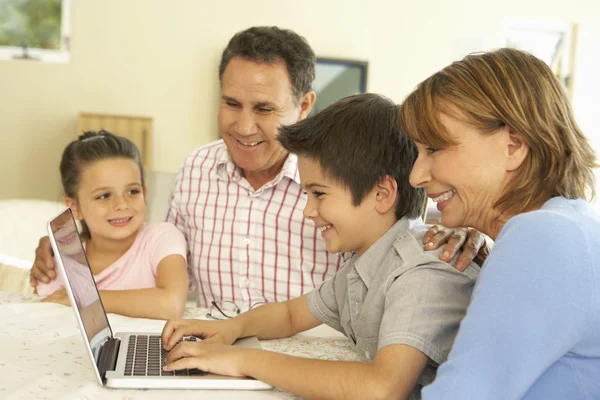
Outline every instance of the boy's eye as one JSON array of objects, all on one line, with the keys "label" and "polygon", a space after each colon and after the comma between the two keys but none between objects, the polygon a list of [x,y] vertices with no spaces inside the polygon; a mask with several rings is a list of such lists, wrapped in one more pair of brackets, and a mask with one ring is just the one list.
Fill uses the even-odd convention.
[{"label": "boy's eye", "polygon": [[314,191],[312,192],[315,197],[318,198],[322,197],[325,193],[316,191]]}]

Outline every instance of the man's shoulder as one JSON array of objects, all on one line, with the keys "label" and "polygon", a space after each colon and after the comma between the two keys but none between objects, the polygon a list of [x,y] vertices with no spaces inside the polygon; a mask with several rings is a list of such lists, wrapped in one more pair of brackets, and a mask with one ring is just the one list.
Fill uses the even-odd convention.
[{"label": "man's shoulder", "polygon": [[204,145],[195,149],[188,154],[185,160],[183,168],[187,168],[196,167],[200,165],[208,164],[212,164],[216,163],[227,150],[224,142],[222,139]]}]

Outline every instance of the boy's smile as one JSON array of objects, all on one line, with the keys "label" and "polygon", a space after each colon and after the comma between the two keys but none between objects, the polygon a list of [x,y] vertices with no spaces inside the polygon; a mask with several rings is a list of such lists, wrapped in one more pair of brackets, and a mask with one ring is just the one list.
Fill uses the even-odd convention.
[{"label": "boy's smile", "polygon": [[298,165],[302,186],[307,193],[307,203],[304,210],[304,216],[314,222],[326,243],[327,249],[330,253],[347,252],[356,252],[360,255],[366,251],[390,226],[381,220],[382,215],[376,208],[376,194],[374,189],[365,196],[359,205],[354,205],[351,191],[335,179],[323,173],[321,166],[316,160],[303,156],[298,156]]}]

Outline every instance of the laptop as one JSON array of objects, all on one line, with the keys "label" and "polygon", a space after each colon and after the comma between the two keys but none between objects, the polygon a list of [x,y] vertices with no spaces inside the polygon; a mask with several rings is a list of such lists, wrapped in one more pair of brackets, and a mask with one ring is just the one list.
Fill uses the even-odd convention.
[{"label": "laptop", "polygon": [[[69,208],[47,223],[48,232],[59,270],[64,282],[91,361],[97,378],[100,385],[113,388],[162,389],[218,389],[255,390],[272,388],[272,386],[249,377],[230,377],[207,373],[196,369],[166,372],[162,370],[167,353],[162,347],[160,333],[113,333],[97,289],[73,214]],[[233,345],[245,347],[261,348],[256,336],[237,340]],[[201,341],[197,337],[190,336],[182,339],[188,341]]]}]

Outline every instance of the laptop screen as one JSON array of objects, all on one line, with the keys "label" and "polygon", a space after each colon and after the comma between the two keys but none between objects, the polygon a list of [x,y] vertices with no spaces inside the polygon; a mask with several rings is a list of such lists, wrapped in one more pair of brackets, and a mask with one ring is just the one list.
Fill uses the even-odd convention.
[{"label": "laptop screen", "polygon": [[76,223],[69,208],[49,222],[49,232],[58,263],[62,264],[68,282],[63,282],[69,286],[72,294],[80,321],[95,358],[97,358],[99,346],[108,336],[112,336],[109,324],[89,265],[81,239],[78,233]]}]

